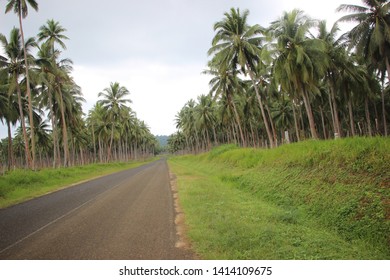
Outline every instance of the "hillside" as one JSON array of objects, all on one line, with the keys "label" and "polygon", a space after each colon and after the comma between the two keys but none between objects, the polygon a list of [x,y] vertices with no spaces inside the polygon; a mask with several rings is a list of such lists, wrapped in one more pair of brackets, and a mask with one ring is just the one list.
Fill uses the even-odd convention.
[{"label": "hillside", "polygon": [[250,149],[242,149],[232,145],[219,147],[208,153],[196,156],[185,156],[172,158],[169,162],[172,172],[176,174],[181,204],[186,217],[188,233],[194,248],[201,257],[208,259],[390,259],[390,138],[357,138],[333,141],[310,141],[287,145],[272,150]]},{"label": "hillside", "polygon": [[167,143],[169,136],[163,135],[159,135],[155,136],[159,143],[162,148],[167,146]]}]

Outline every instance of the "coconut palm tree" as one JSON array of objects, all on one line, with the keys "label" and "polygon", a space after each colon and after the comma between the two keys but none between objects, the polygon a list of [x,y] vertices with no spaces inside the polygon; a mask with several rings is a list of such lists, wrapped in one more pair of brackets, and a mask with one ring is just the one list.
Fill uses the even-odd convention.
[{"label": "coconut palm tree", "polygon": [[64,92],[67,86],[71,87],[75,84],[69,74],[72,69],[72,61],[68,59],[64,59],[52,66],[51,71],[51,78],[50,82],[52,85],[53,90],[57,95],[60,112],[61,127],[63,139],[62,138],[63,143],[64,157],[64,167],[69,166],[70,160],[69,154],[68,135],[68,131],[67,120],[65,110],[66,110],[66,106]]},{"label": "coconut palm tree", "polygon": [[[280,131],[282,134],[286,131],[292,126],[293,122],[293,115],[292,108],[293,104],[286,98],[284,97],[280,99],[282,100],[275,100],[272,105],[273,106],[269,109],[271,110],[271,115],[275,123],[276,127],[280,129]],[[289,142],[289,139],[285,139],[285,141]]]},{"label": "coconut palm tree", "polygon": [[[47,21],[46,25],[41,26],[38,35],[38,41],[43,42],[38,53],[41,59],[41,63],[42,75],[50,75],[51,71],[53,75],[53,68],[56,64],[60,54],[60,51],[56,50],[55,47],[56,44],[60,45],[63,49],[67,49],[64,41],[69,38],[63,34],[67,30],[58,23],[52,19]],[[58,150],[57,128],[55,120],[55,116],[53,113],[53,107],[52,100],[53,88],[49,84],[44,91],[41,92],[47,94],[48,105],[50,112],[51,119],[53,130],[53,149],[54,153],[53,166],[55,167],[59,155]],[[51,67],[51,70],[47,69]]]},{"label": "coconut palm tree", "polygon": [[10,94],[9,88],[10,86],[10,79],[11,77],[8,72],[8,68],[1,68],[0,71],[0,119],[3,123],[5,122],[7,126],[8,137],[7,140],[8,144],[8,148],[7,155],[8,155],[7,166],[8,170],[11,170],[12,166],[14,166],[14,160],[12,142],[11,126],[15,125],[17,122],[19,117],[18,108],[19,108],[17,99],[14,94]]},{"label": "coconut palm tree", "polygon": [[214,94],[214,100],[225,96],[227,100],[227,104],[231,104],[233,109],[234,114],[239,130],[242,144],[245,148],[246,143],[242,128],[241,120],[239,115],[234,101],[233,100],[234,94],[244,91],[242,81],[235,75],[234,71],[220,67],[213,67],[211,63],[208,65],[210,66],[209,70],[202,71],[205,74],[211,75],[214,77],[209,81],[210,90],[210,94]]},{"label": "coconut palm tree", "polygon": [[[7,69],[11,76],[10,78],[9,93],[11,96],[16,91],[18,99],[19,112],[19,116],[22,128],[22,133],[24,141],[25,149],[25,155],[26,163],[28,167],[32,167],[32,161],[27,133],[26,128],[25,122],[24,105],[24,99],[22,96],[22,92],[20,84],[20,75],[24,70],[23,49],[29,50],[35,44],[34,39],[31,38],[26,41],[26,46],[22,48],[19,29],[13,28],[10,33],[9,41],[4,35],[0,34],[0,42],[3,48],[5,54],[5,58],[2,62]],[[33,116],[31,116],[31,120],[33,123]]]},{"label": "coconut palm tree", "polygon": [[168,150],[172,153],[176,153],[182,151],[184,151],[186,143],[185,137],[182,132],[178,131],[177,132],[169,136],[168,141],[167,139],[168,145]]},{"label": "coconut palm tree", "polygon": [[109,148],[108,153],[108,162],[111,158],[112,152],[112,146],[114,138],[114,134],[115,126],[118,121],[120,117],[120,112],[122,108],[127,106],[128,103],[131,103],[131,100],[126,98],[130,93],[128,89],[122,86],[118,82],[110,83],[110,87],[106,88],[97,95],[102,98],[100,101],[106,111],[107,109],[108,117],[108,121],[111,125],[111,132]]},{"label": "coconut palm tree", "polygon": [[[87,120],[87,126],[92,130],[93,140],[95,159],[99,159],[100,163],[104,162],[103,157],[103,140],[109,139],[109,134],[110,126],[107,122],[107,111],[103,107],[102,102],[98,101],[89,112]],[[96,146],[98,149],[98,158],[96,153]],[[95,140],[97,136],[97,143]]]},{"label": "coconut palm tree", "polygon": [[30,85],[28,59],[27,60],[28,55],[27,53],[23,28],[22,19],[26,18],[28,14],[28,6],[30,6],[36,11],[38,11],[38,3],[34,0],[8,0],[5,12],[7,13],[12,10],[18,15],[20,30],[23,49],[25,69],[26,83],[27,95],[28,99],[29,117],[32,137],[31,142],[32,157],[31,162],[31,168],[35,170],[35,139],[34,134],[33,113],[33,109],[31,93]]},{"label": "coconut palm tree", "polygon": [[211,147],[211,142],[210,138],[209,131],[213,130],[214,131],[213,135],[215,136],[216,134],[214,129],[216,119],[215,115],[213,102],[210,96],[208,95],[201,95],[199,96],[198,97],[198,103],[196,107],[195,108],[195,112],[196,124],[203,133],[203,135],[206,140],[204,144],[206,144],[203,146],[207,146],[209,150]]},{"label": "coconut palm tree", "polygon": [[304,15],[303,11],[299,10],[292,10],[294,11],[284,13],[283,16],[276,21],[272,22],[269,28],[270,33],[276,42],[274,46],[276,53],[276,57],[274,63],[274,73],[276,81],[281,84],[282,88],[287,92],[298,93],[303,100],[309,121],[310,129],[312,138],[318,139],[314,118],[310,102],[310,92],[318,92],[317,86],[319,78],[324,76],[325,70],[328,63],[325,53],[325,45],[321,40],[309,38],[308,33],[310,28],[315,26],[316,22]]},{"label": "coconut palm tree", "polygon": [[[351,45],[355,48],[357,53],[365,58],[369,63],[378,64],[378,58],[385,60],[388,77],[390,77],[390,2],[387,0],[363,0],[364,6],[343,4],[338,7],[337,11],[352,12],[351,14],[341,17],[338,21],[347,22],[357,22],[357,25],[353,29],[348,32],[348,37]],[[381,56],[377,56],[378,53]]]},{"label": "coconut palm tree", "polygon": [[[45,120],[38,116],[38,118],[33,118],[35,119],[34,123],[35,131],[35,141],[37,149],[37,153],[39,157],[39,160],[37,160],[37,165],[43,167],[44,165],[43,160],[43,156],[48,154],[51,149],[51,136],[50,138],[51,131],[48,124],[47,124]],[[31,131],[30,127],[27,127],[27,133],[30,135]]]},{"label": "coconut palm tree", "polygon": [[55,77],[54,74],[56,70],[55,58],[53,58],[58,56],[58,52],[53,52],[51,47],[48,43],[44,43],[38,47],[38,50],[36,62],[36,68],[34,72],[33,78],[35,79],[35,83],[40,86],[40,106],[44,107],[49,109],[49,116],[51,120],[52,129],[53,129],[52,135],[53,145],[53,165],[54,169],[57,165],[60,165],[60,154],[58,145],[57,132],[56,116],[54,113],[54,106],[55,100],[53,100],[54,84]]},{"label": "coconut palm tree", "polygon": [[231,8],[230,13],[224,13],[224,19],[214,24],[214,30],[216,34],[213,39],[212,46],[208,51],[208,55],[214,55],[213,60],[213,65],[218,65],[225,69],[229,68],[236,70],[238,66],[244,74],[248,73],[255,89],[260,108],[270,145],[272,148],[274,145],[273,138],[263,104],[263,102],[256,84],[256,77],[255,73],[256,69],[256,64],[259,63],[261,55],[261,46],[263,38],[258,36],[264,32],[263,28],[258,25],[249,26],[247,22],[249,11],[246,10],[241,14],[239,9]]},{"label": "coconut palm tree", "polygon": [[[85,141],[81,136],[83,136],[84,124],[82,108],[82,103],[86,101],[82,96],[81,88],[70,78],[64,85],[63,85],[61,89],[64,111],[64,115],[66,120],[66,124],[63,123],[64,127],[66,127],[66,130],[69,135],[69,144],[71,147],[69,148],[69,159],[74,166],[75,160],[74,162],[76,152],[75,151],[76,146],[81,147],[80,143],[77,143],[77,140]],[[70,151],[73,151],[72,158],[70,154]],[[75,135],[79,137],[75,139]],[[62,118],[62,111],[61,113],[61,120]]]},{"label": "coconut palm tree", "polygon": [[337,23],[334,24],[332,28],[328,31],[326,21],[320,21],[318,27],[318,34],[317,38],[323,41],[325,45],[325,52],[329,59],[329,64],[326,70],[326,79],[329,91],[329,103],[330,107],[333,126],[335,136],[342,137],[342,133],[340,120],[339,116],[338,105],[336,101],[337,83],[337,79],[340,78],[339,72],[344,70],[353,71],[347,67],[349,56],[346,50],[346,44],[343,36],[337,38],[337,32],[340,30]]},{"label": "coconut palm tree", "polygon": [[47,43],[51,46],[54,52],[55,44],[59,44],[62,48],[62,49],[66,50],[66,45],[63,40],[68,40],[69,38],[62,33],[68,31],[60,25],[60,23],[51,19],[46,22],[46,25],[41,26],[39,32],[37,36],[38,37],[38,41],[41,42],[45,41]]},{"label": "coconut palm tree", "polygon": [[[387,77],[390,78],[390,2],[387,0],[362,0],[365,6],[344,4],[339,6],[337,10],[344,12],[351,12],[351,13],[340,18],[339,21],[346,22],[357,22],[357,25],[351,30],[347,34],[351,48],[355,49],[358,55],[364,57],[368,64],[371,64],[379,70],[383,64],[387,72]],[[387,137],[387,131],[385,103],[383,93],[382,95],[382,105],[384,129],[385,134]]]}]

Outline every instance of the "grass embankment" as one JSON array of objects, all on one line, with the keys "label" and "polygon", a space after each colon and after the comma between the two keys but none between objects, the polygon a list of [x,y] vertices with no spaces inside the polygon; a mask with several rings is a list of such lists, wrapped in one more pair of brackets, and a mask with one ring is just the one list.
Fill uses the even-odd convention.
[{"label": "grass embankment", "polygon": [[176,157],[169,160],[172,173],[176,174],[181,205],[185,214],[189,237],[196,252],[205,259],[390,259],[390,138],[375,138],[373,139],[346,139],[334,141],[310,141],[287,145],[272,150],[246,149],[229,146],[222,146],[202,155]]},{"label": "grass embankment", "polygon": [[10,172],[3,176],[0,176],[0,208],[3,208],[54,191],[79,182],[85,180],[109,174],[127,169],[134,168],[152,161],[153,159],[146,161],[136,161],[125,163],[93,164],[90,165],[55,169],[43,169],[39,171],[23,170],[17,170]]}]

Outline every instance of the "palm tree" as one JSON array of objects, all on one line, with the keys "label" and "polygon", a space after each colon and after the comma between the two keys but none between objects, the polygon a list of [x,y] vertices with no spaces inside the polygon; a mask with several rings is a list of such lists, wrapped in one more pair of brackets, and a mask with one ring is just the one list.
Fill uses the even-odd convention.
[{"label": "palm tree", "polygon": [[98,101],[93,107],[93,108],[89,110],[87,120],[87,129],[90,130],[92,136],[93,156],[93,162],[96,162],[97,157],[96,142],[95,132],[96,132],[98,126],[98,122],[101,116],[101,112],[98,108],[99,106],[101,107],[102,106]]},{"label": "palm tree", "polygon": [[[368,64],[372,64],[379,69],[384,62],[388,79],[390,78],[390,2],[387,0],[363,0],[364,6],[343,4],[338,7],[338,11],[352,12],[351,14],[341,17],[338,21],[351,22],[357,22],[357,25],[347,33],[351,47],[351,48],[355,48],[356,52],[366,60]],[[387,136],[386,112],[384,109],[384,95],[382,95],[382,106],[384,127],[385,135]]]},{"label": "palm tree", "polygon": [[[47,124],[45,120],[38,116],[38,120],[36,117],[35,125],[35,138],[39,159],[37,165],[42,167],[44,166],[43,159],[43,154],[48,154],[49,150],[50,152],[51,144],[50,133],[51,131],[48,124]],[[31,131],[30,127],[27,127],[27,131],[30,135]]]},{"label": "palm tree", "polygon": [[[89,112],[87,120],[87,125],[92,131],[94,150],[94,158],[97,159],[96,150],[96,146],[98,149],[98,154],[99,162],[102,163],[103,161],[103,139],[107,138],[106,135],[109,134],[109,125],[107,122],[107,111],[103,107],[102,103],[99,100]],[[97,144],[95,141],[95,135],[97,135]]]},{"label": "palm tree", "polygon": [[257,36],[263,33],[263,29],[258,25],[249,26],[247,23],[247,18],[249,14],[249,10],[244,10],[242,16],[239,9],[231,8],[230,13],[224,13],[225,18],[214,25],[214,31],[218,31],[217,32],[212,41],[212,47],[208,50],[208,55],[214,54],[213,60],[215,65],[218,65],[223,68],[231,68],[236,70],[238,65],[244,74],[248,73],[254,86],[261,111],[263,120],[271,147],[274,146],[273,138],[260,94],[256,84],[255,73],[257,63],[259,63],[261,55],[261,51],[260,46],[264,38]]},{"label": "palm tree", "polygon": [[[64,127],[66,127],[66,131],[70,136],[66,139],[69,139],[69,143],[73,149],[73,161],[72,161],[69,153],[69,159],[74,165],[75,149],[76,144],[80,144],[75,142],[74,135],[80,136],[83,134],[84,124],[82,108],[82,102],[85,102],[85,100],[82,96],[81,88],[69,77],[65,84],[61,88],[61,97],[63,101],[63,113],[61,111],[61,120],[64,113],[66,123],[62,122]],[[83,141],[82,137],[77,138]],[[69,147],[69,151],[71,150]]]},{"label": "palm tree", "polygon": [[58,95],[58,100],[60,112],[60,118],[62,126],[62,130],[64,154],[64,167],[68,166],[70,162],[69,152],[68,137],[68,131],[67,120],[65,112],[66,108],[64,90],[67,85],[72,86],[75,84],[69,74],[72,68],[71,65],[73,62],[67,59],[64,59],[52,66],[51,72],[52,76],[51,81],[53,89]]},{"label": "palm tree", "polygon": [[378,56],[375,54],[379,54],[381,60],[384,58],[386,66],[388,77],[390,77],[390,2],[387,0],[363,0],[362,2],[367,6],[351,5],[343,4],[338,7],[337,11],[353,12],[352,14],[346,15],[340,18],[339,21],[356,22],[358,23],[353,29],[348,32],[348,36],[351,46],[353,46],[358,54],[363,56],[369,63],[378,64]]},{"label": "palm tree", "polygon": [[35,70],[35,76],[36,84],[39,84],[41,89],[40,100],[40,105],[45,107],[49,109],[49,116],[51,120],[52,129],[53,129],[52,135],[53,145],[53,167],[55,168],[57,164],[60,165],[60,160],[58,160],[60,154],[58,145],[57,132],[56,117],[54,113],[54,106],[55,100],[53,100],[54,82],[55,78],[54,74],[56,71],[56,66],[55,62],[58,52],[53,52],[52,47],[47,43],[43,43],[38,50],[36,62],[37,67]]},{"label": "palm tree", "polygon": [[104,98],[100,101],[106,111],[107,109],[108,115],[108,120],[111,125],[111,133],[110,140],[108,158],[108,162],[111,158],[112,150],[112,146],[114,138],[114,132],[115,126],[120,116],[120,112],[123,107],[126,107],[127,103],[131,103],[131,100],[126,98],[130,93],[127,88],[122,86],[117,82],[110,84],[110,87],[106,88],[98,94],[98,96]]},{"label": "palm tree", "polygon": [[[38,35],[38,41],[44,41],[40,48],[38,54],[41,58],[40,62],[41,72],[43,76],[50,75],[54,76],[56,71],[57,65],[57,61],[61,52],[55,49],[55,44],[59,44],[63,49],[66,49],[66,44],[62,41],[69,38],[62,34],[67,30],[58,23],[53,20],[48,20],[46,24],[40,27],[40,31]],[[53,145],[54,155],[53,166],[55,166],[57,161],[57,157],[61,156],[56,154],[58,149],[57,145],[58,143],[57,136],[57,128],[53,111],[52,93],[55,89],[48,82],[53,79],[43,77],[44,80],[46,80],[46,92],[48,96],[47,98],[48,102],[53,130]],[[58,63],[62,65],[64,61]]]},{"label": "palm tree", "polygon": [[66,29],[61,26],[59,22],[57,22],[52,19],[47,21],[46,25],[44,25],[40,27],[40,31],[38,34],[38,41],[40,42],[44,41],[49,44],[52,48],[53,52],[54,50],[55,44],[59,44],[64,50],[66,50],[66,46],[63,40],[67,40],[70,39],[66,36],[62,34],[67,31]]},{"label": "palm tree", "polygon": [[12,9],[18,15],[22,44],[23,48],[25,68],[26,82],[28,102],[29,112],[29,117],[32,137],[31,141],[32,145],[32,154],[31,167],[34,171],[35,167],[35,140],[34,133],[33,114],[31,92],[30,88],[29,69],[27,55],[27,51],[25,47],[25,41],[23,27],[22,23],[22,19],[26,18],[28,14],[28,4],[36,11],[38,11],[38,3],[34,0],[8,0],[6,7],[5,13],[9,13]]},{"label": "palm tree", "polygon": [[203,71],[204,74],[208,74],[214,76],[209,82],[210,90],[210,94],[214,94],[214,98],[215,100],[222,97],[226,97],[227,103],[232,105],[233,110],[237,125],[238,125],[240,133],[241,141],[244,147],[246,146],[246,143],[242,128],[241,120],[234,102],[233,98],[235,93],[244,91],[242,81],[235,75],[233,71],[220,67],[219,69],[215,67],[214,68],[210,62],[210,69]]},{"label": "palm tree", "polygon": [[11,125],[16,125],[18,118],[18,103],[16,99],[15,100],[15,95],[11,94],[9,90],[11,83],[10,79],[11,77],[8,73],[8,68],[1,68],[0,71],[0,119],[4,124],[4,120],[7,124],[8,138],[8,153],[7,151],[8,157],[7,163],[8,170],[11,170],[11,167],[14,166],[14,162],[12,142]]},{"label": "palm tree", "polygon": [[[275,100],[272,105],[271,109],[271,115],[275,123],[276,127],[281,129],[282,136],[285,131],[288,131],[288,129],[293,123],[293,119],[292,108],[293,104],[286,98],[284,97],[280,100]],[[285,139],[285,141],[289,142],[289,139]]]},{"label": "palm tree", "polygon": [[[10,39],[8,40],[4,35],[0,34],[0,42],[4,50],[6,56],[5,58],[6,60],[2,62],[8,70],[11,76],[10,78],[9,93],[11,95],[16,91],[18,96],[19,116],[22,128],[22,132],[24,140],[25,150],[25,155],[26,163],[28,167],[33,167],[32,162],[25,122],[24,111],[24,104],[22,96],[21,88],[19,82],[20,75],[23,71],[24,64],[23,53],[22,55],[23,49],[29,50],[34,44],[34,40],[31,38],[27,40],[26,45],[22,50],[19,29],[13,28],[10,34]],[[33,116],[31,116],[31,120],[33,123]]]},{"label": "palm tree", "polygon": [[181,151],[183,151],[185,148],[185,138],[183,134],[183,133],[178,131],[178,132],[175,133],[169,136],[168,141],[168,148],[171,153],[175,153]]},{"label": "palm tree", "polygon": [[336,86],[337,81],[340,77],[339,73],[344,70],[351,71],[353,70],[349,68],[348,69],[347,64],[349,60],[349,56],[346,50],[344,36],[339,37],[341,38],[336,38],[337,32],[340,30],[337,23],[334,24],[330,31],[327,30],[326,21],[320,21],[318,27],[318,34],[317,38],[323,41],[325,45],[326,50],[325,52],[329,59],[329,63],[328,67],[326,71],[326,79],[329,90],[329,102],[335,136],[342,137],[341,123],[340,122],[338,107],[336,100],[337,84]]},{"label": "palm tree", "polygon": [[215,118],[214,106],[213,101],[209,95],[200,95],[198,98],[198,103],[196,107],[195,108],[195,114],[197,122],[196,124],[200,128],[203,133],[204,138],[206,139],[205,144],[206,147],[206,143],[209,150],[211,147],[211,142],[210,138],[209,131],[214,130],[213,135],[216,136],[215,129],[214,129],[216,117]]},{"label": "palm tree", "polygon": [[321,40],[308,38],[307,34],[310,28],[317,23],[305,16],[301,10],[294,10],[290,12],[285,12],[279,20],[272,22],[269,28],[269,32],[276,41],[275,47],[276,53],[276,57],[274,63],[274,72],[275,78],[285,91],[299,94],[302,98],[304,103],[309,122],[312,138],[318,139],[315,123],[311,106],[309,92],[318,92],[317,84],[320,77],[323,77],[327,63],[327,58],[325,54],[325,46]]}]

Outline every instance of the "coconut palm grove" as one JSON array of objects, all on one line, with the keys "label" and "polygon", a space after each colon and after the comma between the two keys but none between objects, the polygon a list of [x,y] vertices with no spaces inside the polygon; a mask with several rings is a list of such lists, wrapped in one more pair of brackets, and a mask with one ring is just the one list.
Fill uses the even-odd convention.
[{"label": "coconut palm grove", "polygon": [[[284,143],[300,141],[307,139],[325,139],[360,136],[388,135],[389,89],[388,79],[390,72],[390,1],[364,0],[362,6],[350,5],[340,5],[337,10],[345,13],[335,25],[329,27],[325,21],[312,19],[301,10],[286,12],[268,26],[248,25],[249,11],[231,8],[214,26],[215,35],[208,51],[210,59],[205,74],[211,75],[209,94],[198,96],[197,100],[189,100],[176,115],[177,133],[170,137],[169,146],[171,151],[195,152],[207,150],[215,144],[228,143],[237,143],[242,146],[263,147],[274,147]],[[340,33],[339,22],[351,22],[356,25],[344,34]]]},{"label": "coconut palm grove", "polygon": [[[34,0],[12,0],[7,3],[5,13],[14,12],[19,23],[19,28],[13,28],[8,34],[0,34],[0,43],[5,55],[0,57],[0,119],[8,128],[8,138],[2,140],[0,153],[2,162],[6,163],[8,170],[14,167],[24,167],[32,169],[50,166],[57,167],[79,165],[97,162],[126,161],[154,154],[157,142],[145,122],[137,118],[135,112],[130,108],[131,99],[129,99],[130,91],[116,82],[112,82],[98,94],[100,100],[95,105],[86,115],[82,110],[83,95],[81,89],[72,79],[72,60],[61,56],[62,50],[66,49],[66,29],[57,21],[49,20],[39,29],[39,33],[34,37],[25,38],[23,30],[23,19],[27,17],[31,9],[38,12],[38,3]],[[19,124],[16,134],[11,136],[11,126]]]},{"label": "coconut palm grove", "polygon": [[[284,11],[278,19],[266,26],[248,25],[249,11],[234,8],[217,18],[214,27],[215,34],[208,51],[209,60],[203,74],[210,76],[210,92],[199,96],[196,100],[189,100],[176,115],[177,132],[169,137],[168,144],[170,152],[204,152],[216,145],[232,143],[245,147],[276,147],[281,144],[309,139],[326,139],[359,136],[388,136],[390,100],[389,94],[390,56],[390,2],[382,0],[363,0],[361,6],[343,5],[337,8],[340,13],[340,22],[352,22],[355,26],[345,34],[339,31],[338,23],[330,27],[325,21],[313,19],[300,10]],[[8,137],[1,140],[0,159],[3,169],[21,168],[34,169],[46,167],[65,167],[100,162],[124,161],[153,155],[158,147],[157,139],[151,133],[146,123],[138,119],[131,107],[130,90],[114,81],[97,93],[99,100],[89,112],[82,112],[83,91],[72,79],[72,59],[62,57],[67,41],[66,28],[59,22],[51,19],[44,23],[34,37],[27,37],[23,30],[23,20],[33,11],[38,11],[38,2],[34,0],[8,0],[5,6],[5,13],[14,13],[17,26],[5,34],[0,34],[0,42],[3,54],[0,58],[0,120],[8,127]],[[13,126],[17,127],[15,134],[10,133]]]}]

